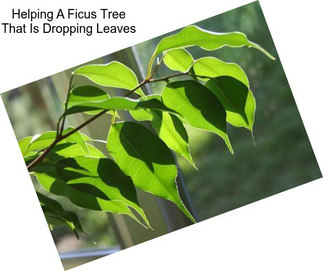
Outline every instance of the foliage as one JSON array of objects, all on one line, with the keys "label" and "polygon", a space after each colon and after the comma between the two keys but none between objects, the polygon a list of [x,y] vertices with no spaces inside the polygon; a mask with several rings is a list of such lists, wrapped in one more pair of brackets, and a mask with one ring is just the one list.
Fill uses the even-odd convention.
[{"label": "foliage", "polygon": [[[23,138],[19,144],[30,173],[35,175],[40,184],[51,193],[66,197],[77,206],[88,209],[106,211],[129,216],[145,227],[150,228],[149,221],[137,199],[136,188],[173,202],[194,223],[195,219],[183,203],[178,191],[176,181],[178,170],[172,151],[188,160],[192,166],[196,167],[190,151],[189,140],[186,127],[190,126],[211,132],[223,139],[232,154],[233,150],[227,131],[227,122],[235,127],[244,127],[252,133],[256,104],[246,75],[239,65],[232,63],[227,63],[213,57],[206,57],[195,60],[185,48],[195,46],[208,51],[228,47],[249,47],[257,49],[272,59],[271,55],[257,44],[248,40],[245,34],[239,32],[221,33],[207,31],[195,26],[188,26],[176,34],[166,37],[160,41],[149,61],[146,78],[140,83],[133,71],[122,63],[114,61],[104,65],[86,65],[75,70],[71,77],[63,112],[57,123],[57,131],[49,131],[39,135]],[[47,220],[51,228],[57,225],[64,224],[75,232],[83,230],[76,215],[63,209],[57,202],[39,193],[39,197],[45,212]],[[106,145],[110,159],[92,145],[93,139],[80,132],[81,129],[105,113],[111,114],[111,126],[108,133]],[[66,117],[77,112],[94,115],[79,126],[65,128]],[[154,82],[164,82],[165,86],[161,94],[145,95],[141,87]],[[156,73],[163,62],[171,70],[177,72],[161,78],[155,78]],[[103,90],[99,86],[125,89],[124,96],[111,96]],[[117,110],[128,111],[137,122],[116,120],[118,115]],[[81,85],[74,86],[74,76],[86,77],[97,86]],[[148,128],[139,121],[150,121],[152,130]],[[159,54],[163,55],[158,59]]]}]

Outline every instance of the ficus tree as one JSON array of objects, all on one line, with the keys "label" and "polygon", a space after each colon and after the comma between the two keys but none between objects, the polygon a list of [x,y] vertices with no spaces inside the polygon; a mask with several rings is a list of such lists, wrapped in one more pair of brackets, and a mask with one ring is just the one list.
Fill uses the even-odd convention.
[{"label": "ficus tree", "polygon": [[[62,114],[58,120],[56,131],[48,131],[38,135],[25,137],[19,141],[20,148],[30,173],[35,176],[43,188],[54,194],[67,197],[72,203],[79,207],[118,214],[128,215],[146,228],[151,228],[149,221],[137,199],[137,190],[142,190],[172,202],[194,223],[194,218],[182,201],[176,184],[177,168],[174,158],[174,153],[183,157],[196,169],[195,164],[191,154],[186,126],[190,126],[208,131],[217,135],[224,141],[229,151],[234,154],[227,131],[227,124],[248,129],[252,135],[256,103],[250,88],[247,76],[241,67],[234,63],[228,63],[214,57],[204,57],[196,60],[185,48],[195,46],[207,51],[216,50],[226,46],[255,48],[270,58],[275,58],[257,44],[249,40],[245,34],[239,32],[217,33],[204,30],[196,26],[188,26],[177,33],[166,37],[159,42],[149,61],[146,77],[139,83],[134,72],[124,64],[115,61],[102,65],[93,64],[80,67],[72,73]],[[64,224],[77,234],[83,230],[76,214],[64,209],[57,201],[37,191],[38,197],[50,228]],[[79,131],[84,127],[106,113],[112,115],[106,143],[108,158],[92,144],[95,140]],[[92,114],[85,122],[76,127],[65,127],[66,118],[77,113]],[[160,94],[146,95],[141,87],[156,81],[164,81],[164,87]],[[112,96],[99,86],[123,89],[123,96]],[[156,73],[162,64],[171,70],[168,76],[157,78]],[[117,116],[120,110],[129,112],[135,121],[123,121]],[[89,85],[77,85],[74,80],[76,76],[85,77],[95,84]],[[139,123],[143,121],[150,122],[151,129]]]}]

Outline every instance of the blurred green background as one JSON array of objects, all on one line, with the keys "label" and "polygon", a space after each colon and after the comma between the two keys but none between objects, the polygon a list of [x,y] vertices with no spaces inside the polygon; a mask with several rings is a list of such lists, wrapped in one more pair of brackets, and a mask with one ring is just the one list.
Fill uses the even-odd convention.
[{"label": "blurred green background", "polygon": [[[261,45],[276,57],[276,61],[272,61],[256,50],[245,48],[226,48],[213,52],[204,52],[197,48],[188,48],[195,59],[207,55],[212,55],[226,61],[239,63],[247,73],[252,90],[256,98],[257,106],[254,129],[255,145],[250,134],[247,130],[230,127],[228,132],[235,152],[232,156],[219,137],[196,129],[189,129],[191,151],[199,171],[194,170],[187,162],[180,158],[178,162],[182,170],[184,180],[188,190],[190,199],[200,219],[205,219],[321,177],[321,173],[317,163],[282,67],[258,2],[255,2],[231,11],[197,23],[202,28],[217,32],[240,31],[246,33],[249,39]],[[61,104],[65,98],[68,81],[73,68],[8,92],[1,95],[18,139],[55,128],[56,121],[62,110]],[[79,249],[118,246],[117,238],[111,229],[109,217],[103,213],[85,210],[75,207],[60,197],[65,207],[77,211],[87,234],[81,236],[80,240],[73,239],[70,232],[64,229],[57,229],[52,233],[60,252]],[[139,78],[143,76],[149,59],[156,45],[162,36],[90,62],[92,63],[105,63],[117,56],[122,56],[126,65],[137,66],[136,72]],[[91,125],[84,132],[99,135],[99,139],[106,139],[100,135],[107,133],[107,125],[102,126],[103,121],[109,121],[109,117],[105,116],[106,120],[99,120]],[[146,91],[157,93],[161,91],[162,83],[151,84]],[[83,117],[69,118],[69,124],[74,126],[81,121]],[[162,66],[156,77],[172,73]]]}]

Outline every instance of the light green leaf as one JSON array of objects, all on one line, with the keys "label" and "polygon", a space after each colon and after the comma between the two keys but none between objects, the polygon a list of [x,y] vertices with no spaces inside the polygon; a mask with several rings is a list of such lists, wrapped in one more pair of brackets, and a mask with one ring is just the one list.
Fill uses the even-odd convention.
[{"label": "light green leaf", "polygon": [[228,136],[226,132],[226,111],[218,99],[209,89],[195,81],[191,80],[187,81],[179,81],[168,84],[164,89],[162,93],[162,98],[164,103],[168,108],[176,110],[182,117],[183,121],[194,127],[210,131],[220,136],[226,143],[231,153],[234,153]]},{"label": "light green leaf", "polygon": [[166,51],[163,59],[164,63],[169,69],[177,71],[186,72],[190,68],[194,61],[194,60],[190,53],[184,49],[182,48],[177,48],[179,49],[175,49],[167,51]]},{"label": "light green leaf", "polygon": [[[92,145],[87,143],[86,147],[88,151],[87,151],[80,145],[75,143],[63,141],[60,141],[46,156],[43,161],[56,161],[60,160],[64,158],[80,156],[86,156],[104,158],[105,156],[104,154]],[[31,163],[37,156],[37,152],[33,151],[34,152],[29,152],[25,155],[24,159],[27,164]]]},{"label": "light green leaf", "polygon": [[[125,65],[121,63],[116,61],[111,62],[103,65],[97,64],[88,65],[78,68],[73,74],[80,75],[86,77],[90,80],[96,84],[103,86],[109,87],[120,88],[130,90],[134,89],[138,84],[138,80],[134,72],[130,68]],[[142,91],[143,90],[139,89],[135,91],[142,96]]]},{"label": "light green leaf", "polygon": [[[49,147],[56,138],[56,131],[48,131],[34,137],[33,138],[28,148],[25,153],[25,155],[30,153],[28,152],[30,152],[43,150]],[[85,140],[79,131],[75,132],[75,133],[61,141],[60,144],[68,142],[80,144],[81,147],[86,151],[87,151],[87,146]],[[73,127],[69,127],[63,131],[63,135],[64,135],[73,130],[75,128]]]},{"label": "light green leaf", "polygon": [[129,110],[130,115],[132,116],[134,120],[141,121],[151,121],[153,117],[152,114],[145,109],[140,109],[142,110]]},{"label": "light green leaf", "polygon": [[123,122],[112,125],[108,137],[107,148],[109,152],[121,169],[126,175],[130,176],[135,186],[147,192],[174,202],[178,207],[190,220],[195,221],[181,200],[177,188],[176,183],[177,169],[172,154],[163,141],[162,141],[155,135],[142,125],[132,122]]},{"label": "light green leaf", "polygon": [[[225,62],[214,57],[204,57],[195,61],[192,67],[193,72],[198,78],[198,75],[210,77],[212,78],[222,76],[230,76],[240,81],[244,84],[249,88],[249,82],[247,76],[243,70],[238,64]],[[206,81],[211,78],[202,78],[201,76],[200,80],[204,80]]]},{"label": "light green leaf", "polygon": [[[82,86],[79,86],[72,89],[69,98],[69,102],[68,107],[72,107],[73,105],[77,105],[86,102],[97,102],[106,100],[110,98],[110,97],[111,96],[101,89],[94,86],[91,86],[86,85]],[[99,113],[103,110],[97,109],[99,110],[86,111],[82,112],[89,115],[94,115]],[[113,114],[113,111],[109,111],[108,114]]]},{"label": "light green leaf", "polygon": [[68,185],[63,181],[57,175],[55,167],[55,163],[43,162],[33,168],[35,174],[38,180],[43,187],[50,192],[59,195],[64,196],[68,198],[75,204],[81,207],[94,210],[102,210],[120,214],[126,214],[135,219],[135,217],[128,208],[126,204],[121,201],[117,200],[106,200],[88,193],[85,193],[79,190],[75,189]]},{"label": "light green leaf", "polygon": [[98,109],[105,110],[129,110],[152,109],[169,111],[173,111],[168,108],[164,106],[159,95],[150,95],[140,99],[134,99],[123,97],[114,97],[99,101],[91,102],[92,101],[87,102],[83,102],[78,104],[74,104],[68,107],[68,110],[64,113],[67,115],[85,111],[98,110]]},{"label": "light green leaf", "polygon": [[105,156],[102,152],[92,145],[87,143],[87,151],[81,146],[79,144],[68,142],[63,142],[61,141],[47,154],[44,160],[48,159],[47,158],[51,161],[55,162],[61,160],[65,158],[71,158],[80,156],[84,156],[100,158],[105,158]]},{"label": "light green leaf", "polygon": [[47,131],[42,134],[34,136],[32,140],[28,149],[28,153],[30,151],[36,151],[40,150],[45,149],[50,146],[55,139],[56,137],[56,131]]},{"label": "light green leaf", "polygon": [[[67,142],[76,143],[80,145],[87,154],[88,152],[87,144],[85,140],[79,131],[77,131],[72,134],[65,139],[66,141]],[[75,127],[68,127],[70,128],[65,129],[62,134],[63,136],[67,134],[75,129]]]},{"label": "light green leaf", "polygon": [[211,79],[207,82],[206,87],[212,91],[217,97],[220,101],[226,110],[227,114],[227,122],[237,127],[244,127],[252,131],[254,121],[254,117],[256,106],[255,98],[252,93],[247,86],[240,81],[232,77],[228,76],[222,76]]},{"label": "light green leaf", "polygon": [[26,153],[27,153],[28,149],[28,148],[32,139],[32,137],[30,136],[27,137],[23,138],[18,141],[19,146],[22,154],[23,154],[24,157]]},{"label": "light green leaf", "polygon": [[119,200],[131,207],[139,213],[147,225],[150,225],[143,210],[139,205],[137,198],[135,186],[133,184],[131,178],[125,175],[114,161],[104,158],[92,158],[82,156],[84,157],[79,157],[64,159],[59,161],[56,166],[56,169],[60,178],[73,188],[107,200]]},{"label": "light green leaf", "polygon": [[182,156],[190,162],[195,169],[196,167],[190,153],[188,140],[188,136],[185,127],[181,121],[178,117],[167,112],[156,111],[152,111],[153,117],[151,124],[158,134],[160,139],[162,139],[168,147],[177,153]]},{"label": "light green leaf", "polygon": [[198,46],[206,50],[214,50],[219,49],[225,46],[234,47],[241,47],[245,46],[257,49],[272,59],[276,59],[272,55],[256,43],[249,41],[244,33],[238,32],[220,33],[204,30],[196,26],[192,25],[184,28],[176,34],[169,36],[161,40],[157,46],[149,62],[148,67],[148,75],[152,74],[151,73],[153,64],[158,54],[166,50],[185,47]]},{"label": "light green leaf", "polygon": [[[44,160],[32,169],[34,174],[41,185],[48,191],[57,195],[65,196],[78,206],[89,209],[96,210],[101,210],[119,214],[126,214],[141,224],[142,224],[123,201],[106,199],[99,197],[90,193],[79,190],[66,183],[57,172],[57,163],[65,158],[73,158],[86,155],[86,153],[79,144],[65,143],[56,146],[48,154]],[[103,154],[93,146],[88,144],[89,153],[89,157],[100,157],[104,158]]]}]

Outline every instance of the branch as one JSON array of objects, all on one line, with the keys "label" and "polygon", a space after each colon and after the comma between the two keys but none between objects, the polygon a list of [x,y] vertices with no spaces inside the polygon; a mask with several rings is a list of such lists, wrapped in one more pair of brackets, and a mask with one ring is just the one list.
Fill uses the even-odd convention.
[{"label": "branch", "polygon": [[[27,168],[29,170],[38,164],[44,159],[48,152],[54,148],[58,143],[71,135],[75,133],[93,121],[101,116],[109,110],[104,110],[97,114],[92,117],[65,135],[62,135],[64,127],[64,123],[66,118],[65,112],[67,111],[68,104],[68,100],[70,95],[70,91],[72,83],[73,75],[72,76],[70,82],[67,96],[65,106],[65,110],[63,114],[59,119],[57,123],[57,137],[47,149],[39,156],[28,165]],[[125,94],[124,97],[127,97],[147,83],[162,81],[167,81],[171,78],[187,75],[194,76],[188,72],[179,73],[159,78],[150,78],[155,74],[157,70],[160,65],[161,60],[156,66],[152,74],[149,78],[144,80],[140,83],[134,88]],[[195,77],[208,78],[212,78],[205,76],[194,75]],[[62,123],[60,127],[60,122]]]},{"label": "branch", "polygon": [[27,166],[28,170],[35,166],[43,160],[48,152],[54,147],[61,141],[80,130],[81,129],[91,122],[93,121],[108,111],[109,110],[104,110],[99,113],[95,115],[77,127],[68,133],[64,135],[59,135],[45,151],[39,156],[34,160]]},{"label": "branch", "polygon": [[177,77],[185,75],[191,75],[187,72],[183,72],[185,73],[179,73],[163,77],[159,78],[152,79],[151,78],[149,82],[155,82],[162,81],[166,81],[166,82],[171,78]]}]

